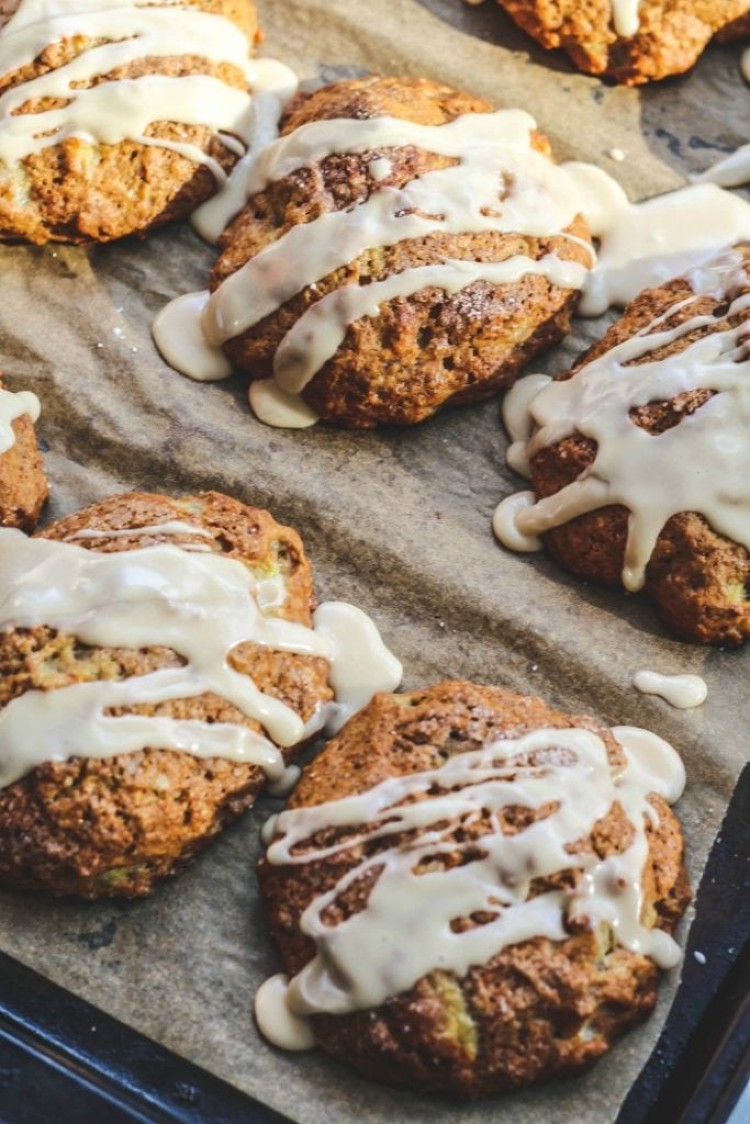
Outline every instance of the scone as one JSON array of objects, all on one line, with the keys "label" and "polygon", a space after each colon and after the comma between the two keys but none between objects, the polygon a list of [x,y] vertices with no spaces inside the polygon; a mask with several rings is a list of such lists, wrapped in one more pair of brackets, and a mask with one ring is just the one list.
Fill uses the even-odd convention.
[{"label": "scone", "polygon": [[671,933],[688,902],[679,824],[667,805],[680,795],[685,773],[677,754],[662,739],[632,728],[608,729],[592,718],[561,714],[537,699],[461,682],[449,682],[403,695],[378,695],[305,770],[286,811],[281,814],[260,877],[271,930],[287,976],[264,985],[255,1004],[261,1028],[276,1044],[301,1047],[308,1020],[316,1043],[373,1079],[472,1097],[576,1072],[599,1058],[623,1031],[643,1019],[654,1006],[660,970],[680,958]]},{"label": "scone", "polygon": [[588,0],[584,5],[571,0],[498,0],[515,21],[545,48],[563,47],[578,68],[588,73],[607,76],[630,86],[682,73],[692,67],[715,34],[724,39],[742,37],[748,34],[747,24],[750,7],[748,0],[648,0]]},{"label": "scone", "polygon": [[0,884],[87,897],[144,895],[160,877],[171,874],[252,803],[267,776],[279,778],[287,758],[316,725],[316,717],[332,697],[328,659],[310,650],[313,598],[311,569],[296,531],[278,525],[268,513],[213,492],[177,500],[146,494],[117,495],[60,521],[33,539],[5,531],[0,554],[0,580],[5,605],[0,643],[0,783]]},{"label": "scone", "polygon": [[0,238],[32,241],[103,242],[144,231],[189,214],[214,192],[238,157],[238,142],[225,134],[237,134],[248,105],[246,63],[258,32],[253,4],[246,0],[182,0],[178,3],[104,0],[96,7],[55,0],[40,7],[34,0],[4,0],[0,5]]},{"label": "scone", "polygon": [[[642,294],[627,307],[623,316],[562,380],[541,389],[530,403],[532,433],[527,448],[534,494],[527,497],[531,506],[515,508],[515,527],[527,536],[541,535],[546,548],[559,563],[581,578],[646,590],[666,627],[687,641],[738,646],[750,637],[750,384],[747,342],[750,332],[750,246],[741,246],[707,265]],[[496,531],[504,542],[504,504],[495,516]]]},{"label": "scone", "polygon": [[368,77],[339,83],[293,99],[281,121],[281,138],[266,151],[255,176],[255,193],[222,237],[203,326],[212,342],[221,344],[233,368],[258,381],[273,377],[277,388],[326,421],[352,428],[419,423],[444,405],[476,402],[511,384],[521,367],[538,351],[555,343],[565,333],[591,258],[589,230],[578,212],[578,198],[564,172],[551,162],[548,143],[527,114],[517,110],[496,110],[486,101],[424,79]]},{"label": "scone", "polygon": [[12,392],[5,388],[0,378],[0,526],[16,528],[29,532],[35,529],[48,494],[48,486],[41,456],[37,443],[34,424],[39,414],[39,401],[35,395],[27,391]]}]

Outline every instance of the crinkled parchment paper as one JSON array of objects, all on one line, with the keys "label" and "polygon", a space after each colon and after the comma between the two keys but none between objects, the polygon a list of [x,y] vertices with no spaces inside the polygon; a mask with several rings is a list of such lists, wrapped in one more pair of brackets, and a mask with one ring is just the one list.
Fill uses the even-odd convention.
[{"label": "crinkled parchment paper", "polygon": [[[295,433],[264,428],[250,416],[242,381],[195,385],[164,365],[150,339],[150,320],[170,297],[203,286],[213,254],[184,224],[143,242],[128,241],[98,249],[1,247],[0,364],[12,389],[33,388],[44,404],[39,430],[53,487],[48,520],[119,490],[150,489],[178,494],[212,487],[264,506],[301,530],[315,565],[319,597],[351,600],[369,611],[404,664],[406,687],[450,677],[467,677],[541,695],[556,707],[596,713],[609,723],[645,725],[670,740],[684,755],[690,784],[680,805],[693,877],[697,877],[746,754],[749,653],[698,649],[666,637],[643,600],[576,584],[540,555],[515,556],[493,541],[489,519],[498,500],[522,484],[506,468],[497,401],[443,415],[414,430],[351,434],[320,427]],[[325,1121],[584,1122],[609,1122],[652,1047],[677,974],[667,983],[656,1015],[583,1078],[465,1106],[371,1085],[318,1053],[282,1054],[261,1041],[251,1016],[255,988],[278,965],[265,933],[254,880],[259,828],[274,803],[265,799],[178,879],[141,903],[88,905],[1,894],[0,942],[5,950],[147,1034],[305,1124]],[[750,93],[740,80],[738,47],[711,48],[690,75],[647,90],[620,89],[574,73],[562,53],[544,54],[491,1],[473,8],[458,0],[258,0],[267,37],[261,51],[291,64],[304,80],[328,81],[369,70],[433,77],[534,113],[559,157],[592,160],[619,177],[634,199],[672,188],[748,137]],[[698,710],[680,712],[631,688],[631,675],[640,668],[703,674],[709,700]],[[553,371],[603,330],[603,323],[578,321],[574,337],[537,367]]]}]

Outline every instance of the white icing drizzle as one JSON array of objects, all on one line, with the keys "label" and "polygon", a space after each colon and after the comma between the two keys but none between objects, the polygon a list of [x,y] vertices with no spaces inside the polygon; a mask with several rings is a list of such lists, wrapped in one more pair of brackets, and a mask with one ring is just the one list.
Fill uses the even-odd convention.
[{"label": "white icing drizzle", "polygon": [[541,389],[552,381],[550,376],[539,374],[531,374],[517,381],[504,397],[501,410],[503,422],[511,442],[506,453],[506,463],[520,475],[529,478],[531,474],[530,467],[526,453],[526,446],[533,430],[533,424],[530,412],[530,406],[533,399]]},{"label": "white icing drizzle", "polygon": [[614,28],[618,35],[628,39],[638,33],[640,23],[639,18],[639,10],[640,0],[612,0],[612,13]]},{"label": "white icing drizzle", "polygon": [[269,794],[275,797],[285,797],[290,794],[297,782],[301,774],[301,770],[299,766],[295,765],[289,765],[285,769],[282,775],[278,778],[273,780],[268,786],[268,790]]},{"label": "white icing drizzle", "polygon": [[694,177],[695,183],[710,182],[726,187],[732,187],[741,185],[750,181],[750,144],[746,144],[739,147],[733,152],[715,163],[700,175]]},{"label": "white icing drizzle", "polygon": [[329,680],[338,702],[330,705],[326,720],[326,728],[329,733],[336,733],[350,717],[370,700],[373,694],[371,678],[367,670],[372,661],[372,648],[382,648],[381,665],[381,679],[392,686],[381,686],[380,690],[392,690],[401,682],[402,665],[383,647],[374,623],[364,612],[343,602],[325,602],[316,609],[313,616],[315,632],[327,640],[331,665]]},{"label": "white icing drizzle", "polygon": [[[232,649],[246,641],[328,659],[340,706],[354,709],[370,690],[391,690],[400,667],[383,644],[372,622],[352,606],[336,605],[324,632],[264,614],[263,607],[279,601],[278,582],[264,592],[246,565],[222,555],[188,551],[169,543],[106,554],[84,549],[70,542],[26,538],[21,532],[0,529],[0,628],[24,628],[44,625],[76,636],[84,645],[136,649],[165,646],[180,654],[185,664],[122,680],[75,683],[53,690],[31,690],[9,702],[0,713],[0,784],[8,785],[44,760],[65,760],[72,754],[104,758],[150,746],[261,765],[271,779],[281,778],[285,765],[277,746],[290,747],[321,727],[329,712],[322,706],[307,724],[287,705],[261,692],[248,676],[233,670],[227,660]],[[239,725],[133,714],[113,716],[106,711],[197,696],[211,691],[263,726],[269,738]],[[363,633],[357,679],[350,684],[350,669],[336,669],[337,655]],[[169,523],[135,529],[131,533],[164,533]],[[196,530],[176,520],[172,533]]]},{"label": "white icing drizzle", "polygon": [[299,394],[324,363],[334,355],[344,338],[349,324],[365,316],[376,317],[381,304],[397,297],[409,296],[426,288],[434,286],[451,295],[478,281],[501,285],[514,283],[529,274],[541,275],[564,288],[581,288],[587,269],[578,262],[565,261],[552,254],[535,261],[519,255],[500,262],[488,263],[449,259],[443,263],[411,268],[379,281],[362,286],[351,284],[337,289],[321,298],[298,319],[279,345],[274,358],[274,379],[278,386],[289,394]]},{"label": "white icing drizzle", "polygon": [[[8,171],[27,157],[73,136],[92,144],[114,145],[126,140],[172,149],[190,160],[210,166],[220,186],[227,180],[220,166],[196,145],[147,136],[150,126],[163,121],[211,128],[232,150],[242,155],[250,143],[248,155],[240,161],[239,184],[228,187],[221,202],[206,210],[197,222],[214,234],[242,204],[243,179],[260,143],[265,143],[276,126],[282,105],[297,84],[291,70],[272,60],[249,61],[247,38],[241,29],[226,17],[171,2],[152,5],[149,0],[90,0],[72,5],[66,0],[25,0],[0,33],[0,74],[8,74],[32,63],[45,49],[61,41],[85,36],[95,42],[64,64],[11,87],[0,98],[0,162]],[[85,85],[139,59],[185,55],[231,64],[244,75],[251,89],[258,89],[257,106],[249,93],[209,75],[172,76],[158,73]],[[55,99],[65,101],[60,107],[19,114],[18,110],[32,99]],[[250,144],[257,128],[257,142]]]},{"label": "white icing drizzle", "polygon": [[0,453],[7,451],[15,444],[15,434],[12,423],[23,415],[28,415],[32,422],[36,422],[40,414],[40,402],[36,395],[29,391],[12,392],[1,387],[0,392]]},{"label": "white icing drizzle", "polygon": [[648,670],[642,670],[635,674],[633,683],[637,690],[647,694],[659,696],[675,708],[688,709],[700,706],[705,702],[707,695],[707,685],[703,678],[694,674],[666,675]]},{"label": "white icing drizzle", "polygon": [[320,416],[308,406],[299,395],[287,393],[278,386],[274,380],[269,378],[251,382],[248,391],[248,398],[252,409],[259,420],[270,426],[299,429],[308,428],[318,422]]},{"label": "white icing drizzle", "polygon": [[598,166],[578,161],[566,161],[562,167],[574,186],[579,197],[581,211],[585,216],[591,232],[596,237],[602,237],[616,221],[619,215],[630,206],[626,193],[620,184],[610,175]]},{"label": "white icing drizzle", "polygon": [[266,847],[269,845],[275,833],[275,828],[278,817],[278,813],[274,813],[265,821],[260,830],[260,838]]},{"label": "white icing drizzle", "polygon": [[536,552],[544,549],[540,536],[522,532],[518,525],[520,515],[525,511],[534,507],[536,495],[531,490],[512,494],[504,499],[495,510],[492,522],[493,532],[500,542],[509,549],[519,552]]},{"label": "white icing drizzle", "polygon": [[[169,520],[164,522],[145,526],[111,529],[80,528],[66,535],[63,541],[74,542],[81,540],[99,540],[110,539],[115,540],[127,538],[140,538],[147,535],[152,536],[188,535],[202,537],[208,539],[213,539],[211,532],[206,529],[181,520]],[[204,544],[182,543],[179,548],[184,550],[197,549],[206,549]]]},{"label": "white icing drizzle", "polygon": [[[419,144],[430,151],[456,157],[460,163],[424,174],[401,189],[386,186],[352,209],[325,213],[311,222],[294,226],[227,278],[211,297],[202,322],[209,342],[222,343],[253,326],[302,290],[374,247],[384,247],[439,231],[454,234],[494,230],[544,236],[561,232],[578,214],[578,200],[563,171],[530,147],[534,120],[521,111],[505,110],[490,114],[467,114],[437,128],[389,118],[313,122],[295,131],[296,146],[285,137],[263,154],[256,167],[260,178],[272,168],[283,176],[311,159],[320,160],[331,151],[361,151],[370,145]],[[504,193],[502,176],[513,183]]]},{"label": "white icing drizzle", "polygon": [[219,347],[210,346],[201,328],[201,318],[209,299],[208,291],[184,294],[164,306],[157,315],[152,324],[152,333],[155,344],[167,363],[175,369],[187,374],[196,381],[212,381],[223,380],[231,375],[231,365]]},{"label": "white icing drizzle", "polygon": [[[672,328],[663,327],[668,318],[693,298],[678,302],[636,335],[583,366],[573,378],[544,386],[529,404],[535,430],[526,448],[528,457],[578,431],[597,443],[596,459],[581,477],[556,493],[530,506],[520,502],[515,512],[513,534],[508,534],[500,506],[493,525],[496,534],[510,549],[519,549],[514,533],[535,537],[580,515],[610,504],[623,504],[630,512],[622,582],[632,592],[644,586],[646,566],[662,529],[671,516],[684,511],[701,513],[716,532],[750,549],[750,440],[750,384],[746,343],[750,305],[749,281],[739,252],[731,252],[686,275],[696,295],[709,292],[729,302],[727,317],[743,315],[738,325],[702,336],[679,352],[658,360],[649,360],[650,353],[700,327],[717,323],[713,316],[695,316]],[[698,410],[661,434],[650,434],[631,419],[629,410],[701,387],[716,392]]]},{"label": "white icing drizzle", "polygon": [[[467,114],[441,126],[426,126],[395,118],[341,119],[310,122],[270,145],[255,160],[245,184],[250,195],[336,152],[376,153],[368,166],[376,183],[386,180],[392,168],[384,151],[408,144],[455,159],[455,165],[423,174],[399,189],[384,182],[368,199],[349,209],[322,214],[308,223],[293,226],[226,279],[208,299],[202,293],[161,314],[154,331],[157,345],[170,363],[193,378],[217,377],[222,365],[213,365],[210,351],[260,322],[297,294],[374,247],[386,247],[434,233],[516,232],[542,237],[562,234],[581,210],[577,181],[532,147],[533,118],[520,110],[502,110],[491,113]],[[381,303],[435,285],[452,294],[479,280],[504,284],[530,273],[539,273],[564,288],[581,288],[586,270],[578,263],[564,262],[550,253],[540,262],[521,256],[499,264],[449,260],[438,265],[418,267],[364,286],[347,286],[316,301],[279,347],[273,375],[279,388],[297,395],[319,367],[337,350],[349,324],[362,316],[376,316]],[[273,425],[288,418],[295,424],[313,422],[289,400],[271,401],[266,390],[257,392],[259,413]],[[204,305],[200,324],[205,341],[197,342],[195,330],[184,332],[184,319]]]},{"label": "white icing drizzle", "polygon": [[282,974],[276,974],[263,983],[256,994],[255,1011],[257,1021],[265,1037],[273,1044],[282,1049],[293,1051],[300,1051],[312,1048],[315,1044],[314,1035],[308,1019],[294,1014],[287,1002],[288,978]]},{"label": "white icing drizzle", "polygon": [[[300,929],[316,943],[317,954],[287,986],[279,979],[272,985],[275,1001],[255,1008],[262,1031],[278,1044],[286,1045],[286,1017],[369,1009],[412,987],[420,978],[437,969],[463,976],[472,967],[486,963],[508,945],[539,937],[561,942],[568,937],[570,920],[609,928],[616,942],[669,968],[679,960],[679,948],[668,934],[642,925],[642,875],[648,852],[646,824],[659,822],[647,796],[655,792],[671,803],[680,796],[685,773],[678,755],[665,741],[646,731],[621,726],[612,731],[626,753],[626,766],[612,767],[603,740],[585,729],[539,730],[454,756],[433,770],[388,779],[367,792],[319,805],[281,812],[267,861],[289,866],[324,860],[362,842],[366,855],[302,913]],[[633,838],[625,851],[601,859],[594,853],[572,854],[570,848],[586,836],[616,802],[633,826]],[[333,925],[326,911],[349,887],[373,871],[379,871],[364,909]],[[514,834],[502,834],[499,816],[510,806],[538,809],[552,805],[544,817]],[[575,887],[529,895],[533,879],[549,877],[572,867],[582,871]],[[318,849],[301,846],[326,827],[345,829],[341,839]],[[492,915],[487,923],[455,932],[450,923],[480,911]],[[489,830],[477,840],[452,839],[457,827],[481,823]],[[464,863],[443,870],[439,857],[463,851]],[[378,848],[368,855],[366,843],[377,840]],[[409,832],[408,847],[397,839]]]},{"label": "white icing drizzle", "polygon": [[240,134],[249,147],[234,166],[224,187],[195,211],[191,218],[191,223],[199,235],[210,242],[215,242],[231,220],[242,208],[249,194],[248,184],[253,174],[255,164],[261,153],[278,136],[278,123],[284,107],[297,87],[297,78],[290,69],[275,60],[262,59],[248,65],[249,78],[253,96],[247,111],[246,120],[239,128]]},{"label": "white icing drizzle", "polygon": [[368,166],[368,171],[370,176],[374,181],[378,182],[385,179],[391,174],[392,168],[392,164],[390,160],[385,157],[379,157],[371,160]]},{"label": "white icing drizzle", "polygon": [[578,312],[588,316],[601,315],[611,304],[624,305],[645,288],[659,285],[687,270],[707,262],[722,250],[750,237],[750,203],[712,183],[699,183],[633,205],[612,193],[605,211],[601,217],[601,242],[596,265],[587,278]]}]

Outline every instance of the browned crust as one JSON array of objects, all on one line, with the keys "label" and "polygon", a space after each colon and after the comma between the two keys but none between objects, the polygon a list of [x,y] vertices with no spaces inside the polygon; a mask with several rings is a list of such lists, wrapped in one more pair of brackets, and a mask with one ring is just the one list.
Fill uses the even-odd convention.
[{"label": "browned crust", "polygon": [[[349,428],[367,428],[380,424],[416,424],[443,406],[480,401],[512,383],[523,365],[541,349],[551,346],[567,332],[578,293],[557,287],[543,277],[529,275],[511,286],[477,282],[451,297],[433,286],[413,296],[384,302],[377,317],[364,318],[351,325],[335,356],[320,369],[302,393],[306,402],[324,419]],[[366,200],[373,191],[386,185],[399,187],[430,170],[449,166],[456,161],[408,146],[359,154],[335,154],[276,183],[252,198],[219,241],[222,251],[211,278],[212,289],[293,226]],[[307,288],[274,313],[224,346],[232,365],[253,379],[269,377],[276,348],[297,319],[322,296],[348,283],[367,284],[411,267],[444,262],[447,257],[496,263],[519,253],[536,260],[553,251],[562,259],[590,263],[586,248],[561,236],[545,238],[488,232],[458,235],[435,234],[371,250]],[[491,103],[425,79],[371,77],[352,80],[294,98],[281,124],[284,134],[312,120],[388,115],[431,125],[443,124],[462,114],[492,111]],[[392,169],[384,180],[373,181],[368,166],[375,156],[386,156]],[[569,231],[588,242],[588,231],[582,219],[575,220]],[[548,140],[536,133],[535,147],[549,156]]]},{"label": "browned crust", "polygon": [[[34,424],[29,416],[24,414],[13,421],[12,425],[15,441],[11,447],[0,454],[0,525],[30,532],[36,527],[48,494],[48,485],[41,454],[38,447]],[[4,388],[0,377],[0,389]]]},{"label": "browned crust", "polygon": [[[169,221],[185,217],[216,191],[216,181],[211,169],[166,148],[127,141],[111,145],[92,145],[76,137],[24,159],[19,173],[0,175],[0,239],[21,239],[40,244],[52,241],[80,243],[105,242],[132,234],[142,234]],[[188,56],[142,59],[88,84],[155,73],[179,77],[198,73],[209,74],[239,89],[247,89],[243,72],[231,65]],[[158,121],[146,130],[146,135],[198,146],[228,171],[237,159],[208,128]],[[0,75],[0,94],[30,78],[63,64],[95,43],[85,38],[54,43],[31,65],[13,73]],[[183,5],[222,15],[236,23],[247,35],[249,52],[259,35],[254,5],[247,0],[184,0]],[[21,110],[32,113],[41,103],[31,100]]]},{"label": "browned crust", "polygon": [[718,33],[720,38],[737,38],[748,34],[748,0],[642,0],[638,6],[639,30],[632,38],[618,35],[614,27],[611,0],[499,0],[503,7],[522,28],[546,48],[563,48],[577,67],[587,73],[606,76],[626,85],[632,86],[682,73],[692,67],[710,40]]},{"label": "browned crust", "polygon": [[[149,749],[104,760],[74,757],[63,763],[46,763],[0,792],[0,884],[84,897],[139,896],[149,893],[157,879],[176,873],[188,859],[252,803],[265,778],[259,767],[158,749]],[[115,496],[58,522],[42,535],[59,540],[82,528],[116,530],[180,519],[211,531],[213,550],[238,560],[259,575],[280,571],[286,579],[288,597],[275,615],[310,626],[314,601],[311,570],[298,533],[275,522],[269,513],[209,491],[179,500],[144,494]],[[168,648],[138,650],[92,648],[46,627],[0,633],[0,707],[29,689],[56,689],[69,683],[127,677],[179,664],[181,658]],[[251,676],[262,691],[282,700],[307,720],[331,696],[325,659],[268,650],[249,642],[232,650],[232,667]],[[177,717],[237,723],[258,731],[258,725],[219,697],[210,694],[138,710]],[[131,537],[76,541],[82,547],[111,553],[156,544],[166,536],[135,534]],[[169,536],[170,543],[187,543],[196,536]]]},{"label": "browned crust", "polygon": [[[687,512],[671,517],[661,532],[646,571],[645,591],[652,599],[665,626],[681,638],[700,643],[736,646],[750,638],[750,556],[745,548],[716,533],[701,514]],[[624,506],[607,506],[577,518],[543,535],[545,545],[556,561],[578,577],[620,586],[629,514]],[[587,363],[643,329],[679,301],[694,294],[685,278],[678,278],[657,289],[645,291],[628,306],[620,320],[561,379],[571,378]],[[532,460],[532,482],[537,498],[551,495],[579,477],[595,458],[596,443],[578,433],[538,453]],[[666,324],[674,326],[702,313],[713,317],[709,324],[648,355],[652,359],[681,351],[697,338],[726,328],[732,322],[722,315],[723,301],[706,294],[675,313]],[[710,396],[710,391],[692,391],[667,402],[654,402],[632,414],[639,425],[654,433],[665,430],[693,412]],[[750,262],[750,247],[744,247],[745,260]]]},{"label": "browned crust", "polygon": [[[580,930],[561,943],[536,938],[508,948],[461,979],[448,972],[434,971],[405,993],[374,1009],[343,1016],[315,1016],[316,1039],[325,1050],[348,1061],[370,1078],[472,1097],[576,1072],[601,1056],[624,1030],[644,1018],[654,1006],[659,972],[651,960],[616,945],[608,932]],[[449,682],[403,695],[379,695],[345,727],[304,772],[289,806],[309,806],[360,792],[388,778],[434,768],[452,754],[475,750],[493,739],[517,737],[533,729],[583,727],[600,734],[615,762],[623,753],[607,729],[591,717],[566,715],[548,708],[541,700],[462,682]],[[299,930],[299,919],[306,906],[357,862],[361,849],[354,847],[325,861],[286,867],[261,862],[259,873],[271,931],[288,975],[296,974],[313,956],[313,946]],[[662,800],[652,797],[660,825],[649,829],[650,854],[644,873],[644,924],[672,931],[690,898],[682,861],[682,840],[676,818]],[[616,804],[579,846],[604,856],[627,845],[631,830]],[[359,908],[356,900],[347,903],[350,910]]]}]

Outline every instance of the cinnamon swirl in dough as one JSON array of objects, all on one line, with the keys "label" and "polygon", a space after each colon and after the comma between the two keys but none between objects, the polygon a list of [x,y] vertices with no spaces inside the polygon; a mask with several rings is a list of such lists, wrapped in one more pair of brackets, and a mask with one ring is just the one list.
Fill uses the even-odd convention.
[{"label": "cinnamon swirl in dough", "polygon": [[[529,404],[529,437],[525,450],[534,492],[505,500],[494,516],[496,533],[507,546],[514,546],[514,532],[521,532],[530,548],[538,535],[554,558],[579,577],[648,592],[666,627],[687,641],[738,646],[750,637],[750,359],[750,246],[742,245],[658,288],[644,292],[627,307],[623,316],[568,374],[540,388]],[[512,413],[513,397],[506,404],[506,415]],[[513,396],[524,393],[520,383]]]},{"label": "cinnamon swirl in dough", "polygon": [[[87,897],[146,895],[158,879],[173,873],[252,803],[265,779],[281,780],[287,758],[331,716],[332,700],[350,709],[399,677],[370,620],[349,605],[314,606],[311,570],[297,532],[281,526],[266,512],[213,492],[177,500],[145,493],[113,497],[57,523],[33,539],[17,531],[0,531],[0,591],[3,605],[0,654],[0,884]],[[338,630],[358,636],[357,678],[353,695],[346,668],[354,662],[337,635]]]},{"label": "cinnamon swirl in dough", "polygon": [[607,729],[592,718],[564,715],[535,699],[468,683],[451,682],[401,695],[378,695],[304,771],[287,809],[276,819],[275,834],[259,872],[271,927],[287,976],[264,985],[255,1004],[261,1028],[277,1045],[303,1047],[307,1021],[317,1044],[374,1079],[474,1097],[577,1071],[599,1058],[622,1032],[644,1018],[653,1008],[661,969],[676,964],[680,953],[670,934],[688,902],[679,824],[668,805],[680,795],[685,776],[678,755],[661,738],[632,728]]},{"label": "cinnamon swirl in dough", "polygon": [[563,47],[578,68],[588,73],[607,76],[627,85],[635,85],[682,73],[691,68],[714,35],[725,40],[749,35],[750,3],[746,0],[588,0],[582,3],[577,0],[498,0],[521,27],[546,48]]},{"label": "cinnamon swirl in dough", "polygon": [[[221,344],[233,368],[257,380],[274,379],[275,388],[324,420],[352,428],[419,423],[444,405],[476,402],[511,384],[525,362],[564,335],[591,257],[588,229],[578,214],[578,197],[564,172],[551,162],[548,144],[526,112],[496,109],[484,100],[423,79],[370,77],[343,82],[293,99],[281,121],[281,136],[260,158],[249,203],[223,235],[202,327],[213,344]],[[262,393],[253,385],[250,399],[263,418]]]},{"label": "cinnamon swirl in dough", "polygon": [[64,0],[4,0],[0,7],[0,238],[33,241],[107,242],[187,215],[215,191],[243,148],[238,136],[248,109],[248,54],[258,35],[254,6],[247,0],[122,0],[77,5]]}]

